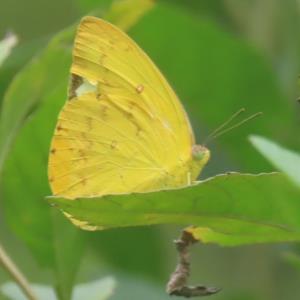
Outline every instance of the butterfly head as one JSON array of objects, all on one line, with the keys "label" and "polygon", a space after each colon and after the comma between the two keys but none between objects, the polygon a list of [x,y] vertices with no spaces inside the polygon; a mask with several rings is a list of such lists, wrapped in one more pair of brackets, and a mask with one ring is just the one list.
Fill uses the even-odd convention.
[{"label": "butterfly head", "polygon": [[199,145],[194,145],[192,148],[192,165],[193,173],[195,173],[196,178],[201,171],[208,161],[210,157],[210,151],[205,146]]},{"label": "butterfly head", "polygon": [[207,162],[210,156],[210,152],[205,146],[199,145],[194,145],[192,148],[192,155],[194,160],[199,161],[204,161],[204,165]]}]

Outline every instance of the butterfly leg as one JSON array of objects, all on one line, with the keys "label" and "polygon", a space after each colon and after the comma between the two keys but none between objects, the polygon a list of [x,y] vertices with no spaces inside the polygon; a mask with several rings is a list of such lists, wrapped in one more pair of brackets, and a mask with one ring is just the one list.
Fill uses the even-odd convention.
[{"label": "butterfly leg", "polygon": [[191,172],[188,172],[187,175],[187,185],[190,186],[191,184]]}]

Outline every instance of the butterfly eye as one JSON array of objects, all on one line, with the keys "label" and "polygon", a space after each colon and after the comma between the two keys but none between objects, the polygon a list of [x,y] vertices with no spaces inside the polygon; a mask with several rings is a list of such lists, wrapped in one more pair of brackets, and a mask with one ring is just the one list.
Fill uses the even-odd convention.
[{"label": "butterfly eye", "polygon": [[209,151],[206,147],[199,145],[194,145],[192,148],[192,155],[194,159],[199,161],[202,160],[209,155]]}]

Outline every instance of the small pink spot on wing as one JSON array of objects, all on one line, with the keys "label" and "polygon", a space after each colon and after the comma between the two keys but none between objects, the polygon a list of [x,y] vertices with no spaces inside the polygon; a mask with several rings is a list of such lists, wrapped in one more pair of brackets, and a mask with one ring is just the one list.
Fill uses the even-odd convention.
[{"label": "small pink spot on wing", "polygon": [[113,140],[111,143],[110,147],[112,148],[110,149],[116,149],[118,143],[116,142],[118,141]]},{"label": "small pink spot on wing", "polygon": [[143,92],[144,88],[145,87],[141,84],[139,84],[136,88],[137,93],[139,93],[139,94]]}]

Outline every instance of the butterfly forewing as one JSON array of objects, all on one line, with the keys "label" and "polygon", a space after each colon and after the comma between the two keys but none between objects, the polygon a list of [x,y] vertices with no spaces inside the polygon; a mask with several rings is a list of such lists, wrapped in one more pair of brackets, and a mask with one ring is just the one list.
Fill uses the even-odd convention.
[{"label": "butterfly forewing", "polygon": [[52,143],[49,164],[49,179],[53,193],[72,198],[86,196],[151,190],[179,185],[186,180],[182,180],[172,173],[190,159],[192,143],[194,143],[193,134],[186,115],[175,94],[158,70],[142,50],[125,34],[111,24],[93,17],[85,17],[79,26],[75,41],[71,71],[72,76],[69,99],[60,113]]}]

